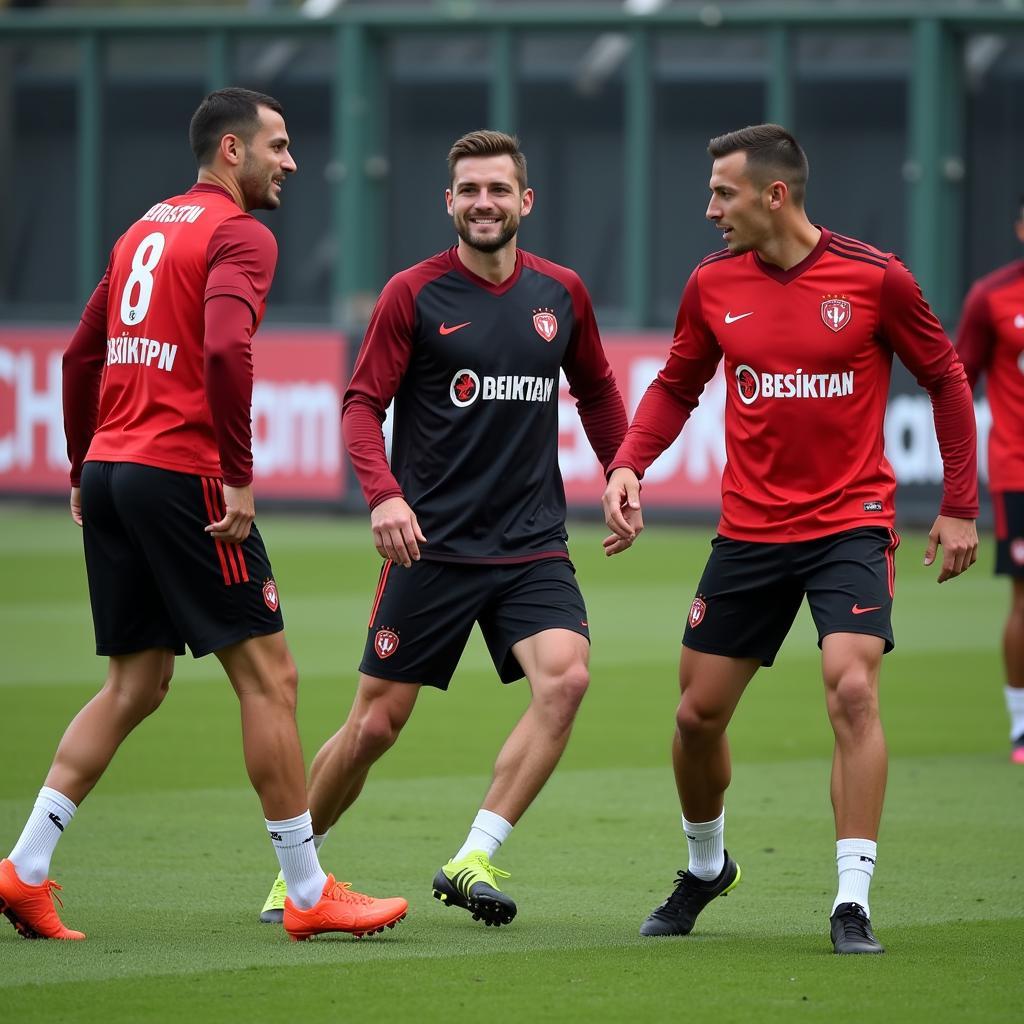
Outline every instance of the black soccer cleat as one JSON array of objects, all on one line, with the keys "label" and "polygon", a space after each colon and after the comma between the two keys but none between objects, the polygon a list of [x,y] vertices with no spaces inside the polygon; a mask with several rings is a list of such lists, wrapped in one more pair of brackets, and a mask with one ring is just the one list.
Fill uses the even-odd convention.
[{"label": "black soccer cleat", "polygon": [[741,881],[741,872],[737,863],[731,859],[726,850],[724,866],[718,877],[710,881],[703,880],[687,871],[678,871],[673,891],[661,905],[654,909],[640,927],[640,936],[662,936],[685,935],[690,933],[700,912],[716,897],[728,894]]},{"label": "black soccer cleat", "polygon": [[483,851],[474,851],[458,861],[450,861],[438,871],[433,881],[432,895],[446,906],[455,906],[468,910],[475,920],[481,920],[488,926],[498,926],[511,923],[518,911],[514,901],[497,887],[497,878],[509,878],[509,873],[495,867]]},{"label": "black soccer cleat", "polygon": [[846,902],[837,906],[830,919],[831,937],[835,954],[880,954],[885,952],[884,947],[879,943],[872,930],[870,920],[862,906],[853,902]]}]

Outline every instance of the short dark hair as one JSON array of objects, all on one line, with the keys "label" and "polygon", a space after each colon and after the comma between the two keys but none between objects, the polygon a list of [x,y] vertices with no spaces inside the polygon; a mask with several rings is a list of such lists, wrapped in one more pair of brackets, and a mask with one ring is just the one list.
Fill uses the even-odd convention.
[{"label": "short dark hair", "polygon": [[518,182],[523,193],[527,188],[527,168],[526,159],[520,148],[520,143],[516,136],[493,130],[479,130],[465,134],[453,144],[448,154],[448,164],[450,183],[454,183],[456,165],[459,160],[470,157],[484,157],[508,155],[512,158]]},{"label": "short dark hair", "polygon": [[199,167],[211,163],[224,134],[235,134],[248,143],[260,128],[259,107],[265,107],[283,116],[283,108],[277,100],[270,96],[243,88],[229,87],[212,92],[204,98],[191,119],[189,131],[190,144]]},{"label": "short dark hair", "polygon": [[786,183],[794,200],[799,204],[803,204],[809,172],[809,167],[806,155],[794,136],[782,126],[768,123],[750,126],[712,138],[708,144],[708,153],[716,159],[741,151],[746,153],[751,176],[761,185],[773,180],[780,180]]}]

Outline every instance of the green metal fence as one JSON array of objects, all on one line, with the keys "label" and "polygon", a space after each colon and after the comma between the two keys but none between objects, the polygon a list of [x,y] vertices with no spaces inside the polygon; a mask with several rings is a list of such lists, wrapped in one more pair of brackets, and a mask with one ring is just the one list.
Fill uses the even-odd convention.
[{"label": "green metal fence", "polygon": [[973,32],[999,33],[1024,30],[1024,9],[1018,7],[966,9],[958,4],[880,4],[835,8],[806,3],[732,7],[724,3],[636,16],[612,9],[582,10],[553,3],[482,9],[472,5],[440,12],[421,8],[346,8],[314,22],[294,12],[254,14],[226,11],[12,11],[0,16],[0,42],[70,40],[78,47],[76,144],[77,178],[77,281],[79,298],[84,301],[102,270],[103,251],[98,197],[102,170],[101,131],[104,121],[102,77],[104,48],[119,37],[203,39],[206,53],[206,83],[210,89],[230,84],[234,38],[241,32],[251,35],[329,38],[337,56],[331,85],[330,150],[332,162],[344,171],[339,187],[332,189],[330,218],[337,242],[332,285],[340,321],[351,297],[377,291],[385,277],[378,223],[385,183],[367,168],[380,146],[381,105],[387,102],[379,71],[384,45],[397,32],[486,34],[491,42],[489,111],[491,126],[516,130],[517,39],[525,32],[615,31],[631,41],[625,82],[623,226],[626,320],[638,328],[651,323],[652,154],[655,141],[652,113],[653,43],[664,31],[687,34],[762,33],[768,47],[764,118],[795,128],[793,41],[797,32],[809,30],[902,32],[911,40],[905,166],[907,258],[928,295],[938,297],[939,313],[948,313],[960,286],[961,246],[949,242],[962,237],[964,209],[961,193],[965,152],[965,97],[960,50],[962,38]]}]

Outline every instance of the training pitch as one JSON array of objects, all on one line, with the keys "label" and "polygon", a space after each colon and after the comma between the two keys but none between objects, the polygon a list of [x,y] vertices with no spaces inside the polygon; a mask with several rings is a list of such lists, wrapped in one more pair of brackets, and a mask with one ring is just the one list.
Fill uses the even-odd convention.
[{"label": "training pitch", "polygon": [[[668,757],[675,702],[679,637],[713,531],[654,524],[624,556],[604,560],[597,525],[572,526],[570,540],[593,635],[591,686],[562,766],[496,858],[520,913],[508,928],[490,929],[431,899],[431,877],[459,846],[483,795],[499,744],[526,703],[526,683],[501,687],[476,633],[447,695],[425,690],[408,727],[321,851],[324,866],[365,892],[409,898],[409,916],[399,927],[373,939],[332,938],[297,944],[257,916],[277,866],[241,758],[237,703],[215,659],[181,659],[164,706],[130,738],[57,847],[52,873],[64,887],[64,921],[89,935],[85,943],[26,942],[0,918],[0,1021],[474,1021],[967,1022],[1018,1021],[1024,999],[1024,770],[1009,764],[999,645],[1009,588],[991,576],[992,546],[985,536],[980,563],[965,577],[939,586],[921,563],[924,538],[908,532],[897,555],[896,651],[885,660],[881,699],[891,757],[889,787],[871,899],[874,928],[888,951],[883,957],[834,957],[827,925],[836,879],[828,782],[831,748],[813,629],[805,607],[774,668],[757,675],[730,730],[735,770],[726,805],[726,843],[744,871],[738,890],[708,907],[687,939],[640,939],[638,924],[667,893],[686,855]],[[61,510],[0,505],[0,855],[6,855],[19,833],[65,725],[101,683],[104,663],[94,655],[79,531]],[[269,516],[261,517],[300,674],[299,719],[307,761],[348,712],[379,566],[365,521]]]}]

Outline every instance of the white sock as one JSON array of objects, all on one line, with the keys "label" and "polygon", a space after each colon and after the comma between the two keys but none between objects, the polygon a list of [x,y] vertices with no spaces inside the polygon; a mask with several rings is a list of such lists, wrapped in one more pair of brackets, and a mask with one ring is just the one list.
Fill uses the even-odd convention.
[{"label": "white sock", "polygon": [[329,831],[319,835],[314,833],[313,838],[314,848],[319,851],[327,837],[329,833]]},{"label": "white sock", "polygon": [[1024,735],[1024,687],[1014,687],[1007,685],[1004,689],[1007,709],[1011,720],[1010,739],[1015,740]]},{"label": "white sock", "polygon": [[319,901],[327,877],[320,866],[314,841],[309,810],[296,817],[279,821],[266,820],[266,825],[280,864],[281,871],[287,884],[289,897],[298,908],[307,909]]},{"label": "white sock", "polygon": [[869,891],[877,854],[877,842],[864,839],[849,838],[838,840],[836,844],[836,855],[839,879],[838,892],[832,907],[832,913],[842,903],[852,902],[861,905],[870,918]]},{"label": "white sock", "polygon": [[491,859],[513,830],[513,825],[499,815],[481,808],[477,813],[465,842],[452,859],[458,861],[472,851],[481,850]]},{"label": "white sock", "polygon": [[683,815],[682,825],[687,841],[689,856],[688,872],[703,880],[710,881],[718,877],[724,867],[724,811],[714,820],[707,822],[689,822]]},{"label": "white sock", "polygon": [[21,835],[9,857],[22,881],[30,885],[40,885],[48,878],[51,859],[56,845],[64,830],[71,821],[77,809],[76,805],[60,792],[44,786],[39,792],[32,811]]}]

